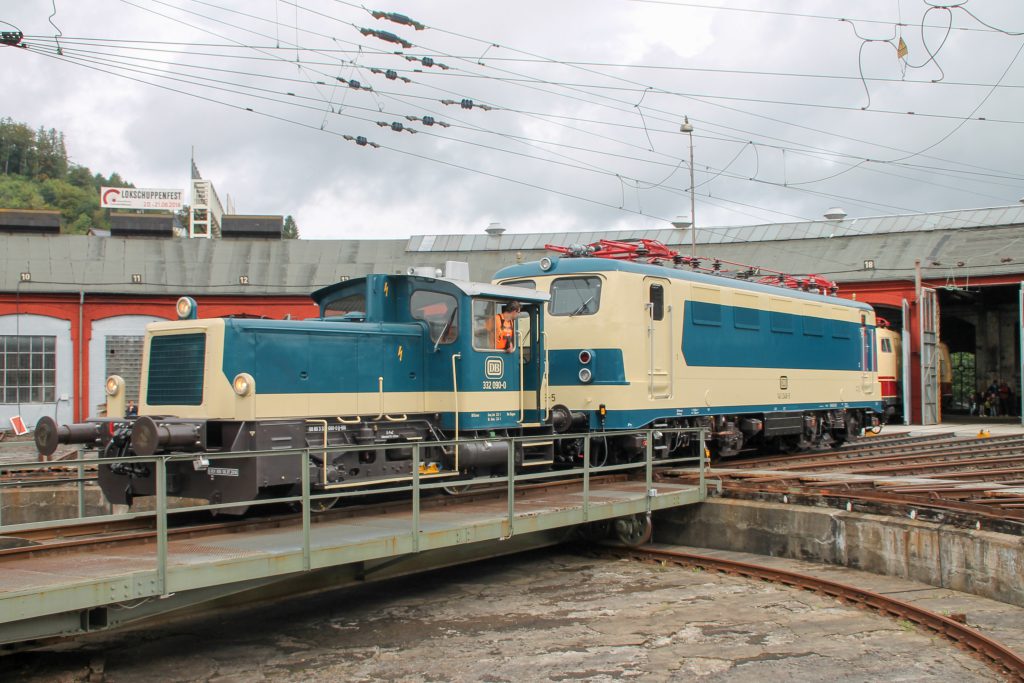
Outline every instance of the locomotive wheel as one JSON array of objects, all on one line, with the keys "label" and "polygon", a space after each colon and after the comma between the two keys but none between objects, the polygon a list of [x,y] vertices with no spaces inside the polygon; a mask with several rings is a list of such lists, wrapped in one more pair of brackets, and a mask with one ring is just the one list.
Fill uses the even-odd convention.
[{"label": "locomotive wheel", "polygon": [[445,486],[441,489],[446,495],[455,496],[459,496],[464,494],[472,487],[468,484],[464,484],[460,485],[453,485]]},{"label": "locomotive wheel", "polygon": [[631,517],[618,519],[614,522],[616,537],[622,544],[631,547],[639,546],[649,541],[652,535],[653,529],[653,524],[649,514],[638,514]]}]

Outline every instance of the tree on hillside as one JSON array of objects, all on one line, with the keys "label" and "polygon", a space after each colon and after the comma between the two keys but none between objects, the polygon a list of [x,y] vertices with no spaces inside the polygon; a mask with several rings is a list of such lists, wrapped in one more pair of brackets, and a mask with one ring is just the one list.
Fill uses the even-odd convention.
[{"label": "tree on hillside", "polygon": [[292,216],[290,215],[285,217],[282,232],[282,239],[299,239],[299,230],[296,222]]},{"label": "tree on hillside", "polygon": [[100,186],[121,187],[134,187],[115,172],[106,177],[87,168],[69,162],[63,133],[53,128],[47,129],[41,126],[36,131],[9,118],[0,119],[0,208],[25,209],[56,209],[61,211],[64,231],[74,234],[84,234],[91,228],[109,228],[107,212],[99,207]]}]

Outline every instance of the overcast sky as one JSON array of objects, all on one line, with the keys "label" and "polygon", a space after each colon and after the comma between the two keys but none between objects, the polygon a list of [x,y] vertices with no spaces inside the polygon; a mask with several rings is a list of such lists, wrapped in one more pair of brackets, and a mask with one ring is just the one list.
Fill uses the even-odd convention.
[{"label": "overcast sky", "polygon": [[[28,49],[0,48],[1,116],[65,132],[71,160],[105,174],[115,171],[139,187],[186,188],[192,149],[199,170],[242,214],[292,214],[304,238],[383,238],[435,233],[478,233],[495,221],[511,232],[662,228],[690,210],[689,137],[679,129],[685,115],[691,121],[698,228],[813,220],[835,206],[855,217],[1009,205],[1024,196],[1024,36],[1024,4],[1018,0],[967,0],[961,8],[930,10],[924,0],[703,0],[697,3],[616,0],[400,1],[366,4],[324,0],[21,0],[0,4],[0,19],[23,32]],[[370,10],[405,14],[425,29],[371,16]],[[412,44],[406,48],[367,31],[386,31]],[[904,60],[896,55],[900,37],[908,49]],[[433,127],[405,117],[434,117]],[[417,133],[377,125],[401,123]],[[347,134],[381,146],[359,146]]]}]

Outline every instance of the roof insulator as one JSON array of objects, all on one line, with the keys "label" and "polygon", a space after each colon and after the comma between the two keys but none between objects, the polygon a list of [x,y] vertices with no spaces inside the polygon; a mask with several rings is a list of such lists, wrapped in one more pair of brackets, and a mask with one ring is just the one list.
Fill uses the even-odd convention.
[{"label": "roof insulator", "polygon": [[390,32],[364,28],[360,28],[359,30],[362,35],[373,36],[385,41],[398,44],[407,49],[413,46],[411,43],[400,37]]}]

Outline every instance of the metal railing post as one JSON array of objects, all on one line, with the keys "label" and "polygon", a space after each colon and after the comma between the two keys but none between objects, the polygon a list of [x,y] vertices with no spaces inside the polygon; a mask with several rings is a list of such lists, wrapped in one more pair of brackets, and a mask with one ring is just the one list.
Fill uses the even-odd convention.
[{"label": "metal railing post", "polygon": [[651,503],[653,483],[653,430],[647,430],[645,441],[645,511],[649,514],[651,511]]},{"label": "metal railing post", "polygon": [[[302,526],[303,570],[311,570],[311,519],[310,480],[309,468],[310,462],[310,452],[307,448],[303,450],[301,459],[302,463],[301,481],[302,491]],[[327,455],[324,451],[324,460],[327,461]]]},{"label": "metal railing post", "polygon": [[156,479],[156,532],[157,554],[157,588],[160,595],[167,595],[168,530],[166,480],[166,458],[159,457],[155,459]]},{"label": "metal railing post", "polygon": [[706,470],[705,465],[706,461],[705,452],[706,454],[705,430],[701,427],[699,434],[699,444],[700,448],[699,457],[699,489],[702,500],[706,500],[707,496],[706,478]]},{"label": "metal railing post", "polygon": [[411,546],[413,552],[419,552],[420,520],[420,454],[420,446],[417,442],[412,445],[413,453],[413,477],[412,510]]},{"label": "metal railing post", "polygon": [[589,514],[590,494],[590,478],[591,456],[591,440],[588,436],[584,436],[583,461],[583,521],[587,522],[590,518]]},{"label": "metal railing post", "polygon": [[84,469],[84,454],[83,449],[79,448],[77,454],[77,475],[78,505],[78,519],[85,518],[85,485],[84,478],[85,474]]},{"label": "metal railing post", "polygon": [[515,442],[514,438],[507,439],[508,449],[507,491],[508,503],[508,517],[507,521],[508,527],[507,533],[503,535],[502,540],[510,539],[514,532],[515,481]]}]

